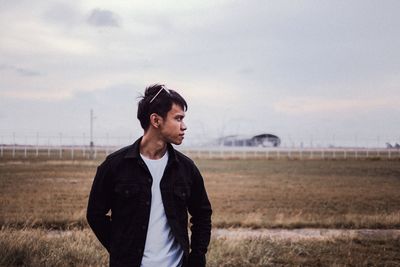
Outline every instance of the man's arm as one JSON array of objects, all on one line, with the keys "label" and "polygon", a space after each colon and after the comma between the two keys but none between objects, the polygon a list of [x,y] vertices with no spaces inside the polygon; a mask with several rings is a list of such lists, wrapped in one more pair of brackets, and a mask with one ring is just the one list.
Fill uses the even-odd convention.
[{"label": "man's arm", "polygon": [[208,198],[205,188],[203,179],[197,167],[194,167],[193,174],[194,181],[193,186],[192,194],[189,205],[188,209],[191,216],[190,223],[191,221],[191,251],[189,257],[189,266],[206,266],[206,260],[205,255],[210,241],[211,231],[211,216],[212,212],[211,205]]},{"label": "man's arm", "polygon": [[97,168],[97,172],[94,179],[91,190],[88,203],[87,214],[87,220],[90,226],[98,239],[105,248],[109,251],[110,236],[111,226],[111,220],[110,216],[106,215],[109,211],[111,207],[111,183],[109,166],[107,162],[105,161]]}]

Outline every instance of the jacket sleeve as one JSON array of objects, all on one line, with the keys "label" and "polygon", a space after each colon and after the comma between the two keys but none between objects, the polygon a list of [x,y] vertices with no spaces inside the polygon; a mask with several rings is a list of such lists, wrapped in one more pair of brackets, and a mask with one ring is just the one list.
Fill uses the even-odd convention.
[{"label": "jacket sleeve", "polygon": [[190,223],[191,221],[191,251],[189,257],[189,267],[206,266],[206,259],[205,255],[210,241],[211,231],[211,220],[212,210],[211,205],[206,192],[203,179],[199,171],[196,166],[194,166],[193,173],[193,179],[194,179],[191,199],[189,203],[188,209],[191,216]]},{"label": "jacket sleeve", "polygon": [[109,215],[107,215],[111,207],[112,188],[110,170],[109,165],[105,160],[98,168],[94,179],[89,197],[87,212],[87,220],[94,233],[103,246],[109,251],[110,238],[111,226],[111,219]]}]

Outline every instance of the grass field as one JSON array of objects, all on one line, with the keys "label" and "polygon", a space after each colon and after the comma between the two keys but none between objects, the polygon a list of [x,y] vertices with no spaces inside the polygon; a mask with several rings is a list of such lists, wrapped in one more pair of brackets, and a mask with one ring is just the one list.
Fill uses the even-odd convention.
[{"label": "grass field", "polygon": [[[260,160],[199,160],[197,163],[203,174],[214,212],[212,224],[216,227],[283,227],[287,228],[308,227],[349,228],[400,228],[400,161],[353,161],[311,160],[299,161],[277,160],[272,161]],[[46,161],[4,162],[0,163],[0,225],[42,225],[55,228],[67,228],[71,226],[85,226],[85,210],[89,191],[98,162],[84,161]]]},{"label": "grass field", "polygon": [[[202,160],[196,160],[197,164],[202,172],[213,208],[213,227],[290,228],[314,227],[333,228],[389,228],[400,229],[400,161],[395,160]],[[106,254],[87,227],[85,213],[88,194],[98,163],[87,160],[75,161],[62,160],[58,161],[26,160],[17,161],[3,158],[0,162],[0,241],[0,266],[101,266],[107,263]],[[399,238],[371,239],[355,238],[293,242],[275,241],[264,238],[234,241],[213,238],[208,257],[210,266],[306,266],[345,265],[360,266],[367,265],[396,266],[400,261],[400,242]],[[49,236],[49,229],[71,229],[71,235]]]},{"label": "grass field", "polygon": [[[321,241],[308,240],[299,242],[279,241],[273,241],[269,239],[246,239],[233,241],[225,239],[218,239],[212,238],[207,257],[209,267],[228,266],[234,267],[243,266],[249,267],[254,266],[389,266],[398,266],[400,262],[400,240],[388,239],[336,239]],[[16,230],[3,228],[0,232],[0,266],[108,266],[108,256],[106,252],[95,239],[89,229],[71,231],[66,234],[50,234],[42,229]]]}]

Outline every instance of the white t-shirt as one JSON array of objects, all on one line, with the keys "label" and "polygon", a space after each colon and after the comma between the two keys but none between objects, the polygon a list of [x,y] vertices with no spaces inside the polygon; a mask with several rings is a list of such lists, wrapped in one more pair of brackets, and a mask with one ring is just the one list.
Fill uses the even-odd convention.
[{"label": "white t-shirt", "polygon": [[155,160],[149,159],[142,155],[141,156],[150,171],[153,181],[151,190],[152,192],[150,216],[144,252],[141,264],[142,267],[173,267],[182,265],[183,250],[173,235],[165,214],[164,206],[162,200],[160,188],[160,182],[164,172],[168,159],[168,151],[162,158]]}]

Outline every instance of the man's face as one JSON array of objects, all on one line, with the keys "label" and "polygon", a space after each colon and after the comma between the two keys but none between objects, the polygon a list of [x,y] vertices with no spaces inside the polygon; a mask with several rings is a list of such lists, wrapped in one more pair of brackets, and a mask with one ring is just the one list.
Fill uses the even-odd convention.
[{"label": "man's face", "polygon": [[167,114],[166,118],[161,120],[160,127],[160,133],[161,137],[165,142],[170,143],[177,145],[181,144],[184,138],[184,132],[187,128],[183,121],[185,114],[183,110],[179,105],[173,104],[170,111]]}]

